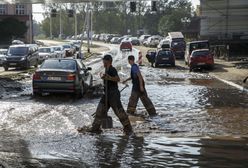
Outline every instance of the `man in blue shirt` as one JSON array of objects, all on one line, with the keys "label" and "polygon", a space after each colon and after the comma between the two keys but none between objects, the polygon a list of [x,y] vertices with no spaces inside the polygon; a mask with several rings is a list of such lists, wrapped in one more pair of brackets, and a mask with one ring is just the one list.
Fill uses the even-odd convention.
[{"label": "man in blue shirt", "polygon": [[137,105],[139,99],[141,99],[142,102],[150,116],[154,116],[156,115],[156,111],[154,106],[147,94],[145,87],[145,83],[138,66],[139,65],[135,64],[135,59],[132,55],[128,57],[128,61],[131,66],[131,73],[130,78],[126,79],[123,83],[125,83],[130,80],[132,80],[132,84],[133,84],[131,96],[130,95],[127,111],[128,114],[134,115]]}]

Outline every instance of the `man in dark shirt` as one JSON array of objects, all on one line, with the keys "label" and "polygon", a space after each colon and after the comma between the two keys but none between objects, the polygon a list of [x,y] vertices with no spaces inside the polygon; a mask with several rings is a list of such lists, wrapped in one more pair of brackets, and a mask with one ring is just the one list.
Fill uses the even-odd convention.
[{"label": "man in dark shirt", "polygon": [[132,55],[128,57],[128,61],[131,66],[131,77],[125,80],[123,83],[125,83],[130,80],[132,80],[132,84],[133,84],[131,96],[130,96],[128,105],[127,112],[128,113],[132,115],[135,113],[137,105],[139,99],[141,99],[142,102],[150,116],[154,116],[156,115],[156,111],[154,106],[147,94],[145,87],[144,79],[143,78],[140,72],[138,65],[134,63],[135,59]]},{"label": "man in dark shirt", "polygon": [[89,131],[95,133],[100,133],[102,132],[100,128],[103,118],[107,116],[107,113],[110,108],[111,107],[119,119],[122,124],[124,128],[124,133],[130,135],[132,132],[132,127],[130,123],[129,119],[124,109],[120,100],[120,93],[118,89],[118,83],[120,80],[117,71],[112,65],[112,57],[109,55],[105,55],[103,59],[103,63],[105,68],[105,74],[101,75],[101,77],[104,81],[104,84],[105,92],[100,101],[97,108],[95,118],[92,127]]}]

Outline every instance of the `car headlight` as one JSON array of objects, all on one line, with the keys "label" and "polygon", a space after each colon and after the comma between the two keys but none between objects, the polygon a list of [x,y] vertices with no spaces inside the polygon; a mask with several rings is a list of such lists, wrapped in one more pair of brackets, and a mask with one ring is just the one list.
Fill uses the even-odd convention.
[{"label": "car headlight", "polygon": [[22,57],[21,60],[22,61],[26,60],[26,57]]}]

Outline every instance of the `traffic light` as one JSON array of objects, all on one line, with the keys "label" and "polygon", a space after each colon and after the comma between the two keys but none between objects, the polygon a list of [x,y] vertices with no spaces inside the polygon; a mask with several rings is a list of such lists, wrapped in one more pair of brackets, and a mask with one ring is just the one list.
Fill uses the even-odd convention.
[{"label": "traffic light", "polygon": [[152,1],[152,3],[151,7],[152,5],[151,10],[155,12],[157,11],[157,5],[156,1]]},{"label": "traffic light", "polygon": [[136,2],[130,2],[130,8],[131,12],[136,12]]},{"label": "traffic light", "polygon": [[56,9],[52,9],[50,14],[52,18],[53,17],[56,17],[57,13],[57,10]]},{"label": "traffic light", "polygon": [[68,10],[68,17],[73,17],[74,15],[74,10],[70,10],[72,9]]}]

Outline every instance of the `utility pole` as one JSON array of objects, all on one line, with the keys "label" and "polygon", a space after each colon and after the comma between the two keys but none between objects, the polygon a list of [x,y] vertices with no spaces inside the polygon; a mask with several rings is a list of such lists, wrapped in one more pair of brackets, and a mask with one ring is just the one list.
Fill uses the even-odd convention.
[{"label": "utility pole", "polygon": [[33,27],[32,22],[33,24],[32,18],[32,14],[30,10],[29,13],[29,34],[30,38],[29,39],[29,43],[32,44],[33,40]]},{"label": "utility pole", "polygon": [[74,32],[75,30],[74,34],[75,38],[77,38],[78,30],[77,31],[78,25],[77,18],[77,14],[75,5],[73,5],[74,15]]},{"label": "utility pole", "polygon": [[60,37],[62,40],[62,35],[63,33],[62,30],[63,32],[62,27],[62,10],[60,5]]},{"label": "utility pole", "polygon": [[50,38],[51,40],[53,35],[52,32],[52,16],[50,14]]},{"label": "utility pole", "polygon": [[92,46],[92,42],[93,38],[92,40],[93,30],[93,8],[91,11],[91,23],[90,21],[91,25],[90,28],[91,26],[91,44]]},{"label": "utility pole", "polygon": [[90,20],[90,13],[89,9],[90,11],[89,4],[87,4],[87,15],[86,13],[87,21],[87,50],[89,54],[90,52],[90,41],[89,37],[90,39],[89,35],[90,36],[89,32],[90,28],[89,25],[90,27],[90,22],[89,24]]}]

